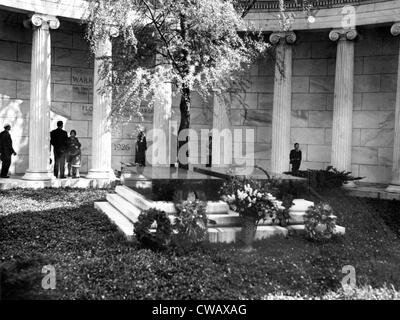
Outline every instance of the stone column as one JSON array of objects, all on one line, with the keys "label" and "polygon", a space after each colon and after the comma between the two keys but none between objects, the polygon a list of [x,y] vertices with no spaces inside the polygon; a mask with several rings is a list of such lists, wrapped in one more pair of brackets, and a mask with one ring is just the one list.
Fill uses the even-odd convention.
[{"label": "stone column", "polygon": [[[396,96],[395,115],[394,141],[393,152],[392,178],[390,185],[385,189],[390,192],[396,192],[400,193],[400,49],[399,51],[399,63],[398,67],[397,88]],[[393,24],[391,30],[392,36],[396,36],[400,35],[400,22]]]},{"label": "stone column", "polygon": [[152,156],[152,166],[170,166],[170,128],[172,100],[172,87],[171,83],[164,83],[158,87],[155,94],[153,118],[153,143],[152,147],[153,151]]},{"label": "stone column", "polygon": [[118,30],[110,27],[110,35],[100,41],[99,40],[95,54],[94,71],[93,109],[92,130],[92,155],[91,168],[86,177],[89,179],[116,179],[111,164],[112,155],[111,144],[111,112],[112,94],[111,89],[105,88],[106,80],[100,76],[101,72],[105,66],[103,59],[109,59],[112,55],[112,46],[111,37],[115,37],[118,36]]},{"label": "stone column", "polygon": [[227,108],[221,97],[214,93],[213,98],[213,128],[211,134],[212,140],[211,163],[212,167],[224,167],[229,166],[232,162],[232,146],[233,140],[232,133],[230,129],[230,121]]},{"label": "stone column", "polygon": [[[153,117],[153,141],[151,158],[152,156],[152,166],[170,166],[171,162],[171,156],[170,152],[171,140],[170,129],[172,114],[172,84],[167,82],[159,86],[156,90],[155,95]],[[156,62],[160,62],[164,61],[160,55],[156,55]]]},{"label": "stone column", "polygon": [[275,66],[274,89],[273,104],[272,127],[271,167],[271,173],[282,173],[289,170],[290,133],[291,107],[292,92],[291,88],[292,68],[292,45],[296,40],[296,36],[294,32],[277,32],[270,35],[270,42],[276,46],[276,61]]},{"label": "stone column", "polygon": [[29,129],[29,167],[22,179],[29,180],[49,180],[52,176],[49,170],[50,144],[50,116],[51,94],[51,48],[50,29],[57,29],[60,24],[59,20],[53,16],[38,14],[33,14],[29,20],[24,21],[25,26],[31,25],[33,30],[31,68],[30,106]]},{"label": "stone column", "polygon": [[354,70],[354,44],[353,40],[357,37],[357,31],[354,29],[338,29],[330,31],[329,38],[333,41],[338,41],[337,46],[334,97],[333,115],[332,138],[331,165],[340,171],[344,170],[351,171],[352,149],[352,124],[353,102]]}]

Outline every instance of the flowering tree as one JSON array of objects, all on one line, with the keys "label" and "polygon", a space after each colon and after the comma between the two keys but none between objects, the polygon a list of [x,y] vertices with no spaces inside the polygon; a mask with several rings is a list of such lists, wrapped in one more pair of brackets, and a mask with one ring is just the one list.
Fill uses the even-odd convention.
[{"label": "flowering tree", "polygon": [[[112,60],[108,57],[103,57],[104,63],[111,66],[102,69],[102,76],[106,81],[106,86],[112,89],[114,95],[112,111],[113,117],[127,121],[141,115],[141,107],[145,105],[151,107],[154,95],[158,87],[165,82],[172,82],[180,94],[180,123],[178,134],[190,127],[191,92],[194,90],[204,98],[212,93],[221,94],[240,86],[240,75],[267,47],[260,33],[250,32],[249,24],[243,19],[257,0],[94,0],[90,0],[88,20],[88,37],[94,51],[99,40],[106,36],[111,25],[119,30],[119,36],[116,41]],[[188,137],[178,143],[179,148],[188,142]]]}]

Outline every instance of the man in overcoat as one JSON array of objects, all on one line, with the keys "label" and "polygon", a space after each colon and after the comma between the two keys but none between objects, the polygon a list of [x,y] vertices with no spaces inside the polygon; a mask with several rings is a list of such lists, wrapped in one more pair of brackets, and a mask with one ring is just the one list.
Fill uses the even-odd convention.
[{"label": "man in overcoat", "polygon": [[53,147],[54,155],[54,176],[62,179],[66,178],[65,175],[65,167],[67,147],[68,137],[67,131],[63,130],[63,122],[58,120],[57,125],[57,129],[53,130],[50,134],[50,143]]},{"label": "man in overcoat", "polygon": [[11,130],[11,126],[10,124],[6,124],[4,125],[4,129],[5,130],[0,133],[0,159],[2,162],[2,164],[0,176],[2,178],[9,178],[8,174],[11,163],[11,159],[12,155],[16,156],[16,153],[13,148],[11,135],[10,135],[9,131]]}]

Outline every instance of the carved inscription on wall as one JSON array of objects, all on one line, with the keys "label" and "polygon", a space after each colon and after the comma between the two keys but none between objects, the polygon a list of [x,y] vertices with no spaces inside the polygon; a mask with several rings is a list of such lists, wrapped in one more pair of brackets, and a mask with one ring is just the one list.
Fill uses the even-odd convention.
[{"label": "carved inscription on wall", "polygon": [[75,85],[92,86],[93,84],[93,71],[90,69],[83,69],[73,68],[72,71],[72,84]]}]

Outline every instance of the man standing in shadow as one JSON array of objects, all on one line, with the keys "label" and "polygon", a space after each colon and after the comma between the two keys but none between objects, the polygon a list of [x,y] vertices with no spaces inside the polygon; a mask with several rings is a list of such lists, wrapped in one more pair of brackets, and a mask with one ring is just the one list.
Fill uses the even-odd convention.
[{"label": "man standing in shadow", "polygon": [[59,175],[61,179],[65,179],[65,171],[66,153],[67,149],[68,135],[66,131],[62,129],[63,127],[63,122],[58,120],[57,125],[57,129],[53,130],[50,134],[50,143],[53,147],[54,155],[54,175],[57,179],[58,175]]},{"label": "man standing in shadow", "polygon": [[300,149],[299,148],[299,144],[297,143],[294,144],[294,149],[291,150],[290,155],[290,163],[292,166],[292,172],[298,172],[299,169],[301,164],[302,157],[302,153]]},{"label": "man standing in shadow", "polygon": [[12,140],[11,136],[9,132],[11,130],[11,126],[10,124],[6,124],[5,126],[4,124],[4,131],[0,133],[0,158],[2,162],[1,172],[0,176],[2,177],[0,178],[9,178],[8,173],[11,163],[11,157],[12,155],[16,156],[16,153],[13,148],[12,144]]}]

